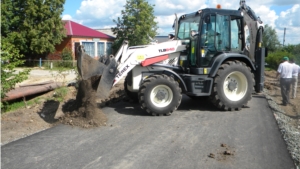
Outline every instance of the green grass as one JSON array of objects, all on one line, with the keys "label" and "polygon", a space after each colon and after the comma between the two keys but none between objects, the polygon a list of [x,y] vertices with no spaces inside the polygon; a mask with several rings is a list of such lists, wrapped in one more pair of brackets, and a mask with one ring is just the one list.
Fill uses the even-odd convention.
[{"label": "green grass", "polygon": [[269,67],[265,67],[265,71],[268,71],[275,70]]},{"label": "green grass", "polygon": [[1,109],[1,114],[2,114],[13,111],[17,110],[21,108],[25,108],[27,106],[31,106],[37,104],[39,104],[41,98],[38,97],[31,100],[27,101],[26,102],[26,103],[23,101],[8,103],[0,103],[2,104]]},{"label": "green grass", "polygon": [[65,97],[68,93],[69,91],[68,87],[62,87],[55,89],[55,91],[54,100],[61,102],[63,102]]},{"label": "green grass", "polygon": [[62,87],[55,89],[55,93],[54,97],[51,97],[45,98],[42,96],[35,97],[34,99],[29,100],[25,102],[24,100],[22,101],[13,102],[9,103],[8,102],[4,103],[1,103],[1,114],[9,113],[10,112],[15,111],[22,108],[26,108],[26,106],[32,106],[38,104],[40,104],[42,99],[51,100],[60,101],[58,102],[63,102],[65,98],[69,91],[68,87]]}]

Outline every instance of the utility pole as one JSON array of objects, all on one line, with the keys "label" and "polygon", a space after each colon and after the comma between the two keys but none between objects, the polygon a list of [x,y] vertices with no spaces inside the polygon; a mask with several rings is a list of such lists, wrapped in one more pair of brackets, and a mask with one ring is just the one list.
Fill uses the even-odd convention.
[{"label": "utility pole", "polygon": [[283,48],[284,46],[285,40],[286,28],[284,28],[284,32],[283,41]]}]

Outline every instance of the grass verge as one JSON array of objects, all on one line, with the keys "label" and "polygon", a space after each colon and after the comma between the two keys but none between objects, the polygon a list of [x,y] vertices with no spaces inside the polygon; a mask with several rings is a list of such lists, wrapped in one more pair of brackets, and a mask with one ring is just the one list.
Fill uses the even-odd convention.
[{"label": "grass verge", "polygon": [[9,113],[10,112],[15,111],[22,108],[27,108],[33,106],[37,104],[41,104],[43,101],[48,100],[54,100],[59,102],[63,102],[65,98],[69,91],[70,91],[68,87],[61,87],[55,89],[53,94],[52,97],[41,96],[37,96],[32,99],[28,100],[25,98],[10,102],[3,102],[1,106],[1,114]]}]

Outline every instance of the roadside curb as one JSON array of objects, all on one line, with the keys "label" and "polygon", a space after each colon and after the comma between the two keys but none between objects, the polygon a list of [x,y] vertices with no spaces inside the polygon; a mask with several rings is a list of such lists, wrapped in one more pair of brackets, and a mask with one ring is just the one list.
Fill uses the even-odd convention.
[{"label": "roadside curb", "polygon": [[295,126],[289,125],[288,121],[289,122],[293,120],[293,119],[285,115],[285,113],[278,105],[274,100],[268,93],[269,91],[266,89],[264,89],[264,93],[266,97],[268,103],[274,115],[275,119],[277,122],[278,126],[287,145],[287,148],[291,156],[294,161],[294,163],[297,168],[298,169],[300,168],[300,141],[299,143],[300,138],[300,134],[299,130],[294,127]]}]

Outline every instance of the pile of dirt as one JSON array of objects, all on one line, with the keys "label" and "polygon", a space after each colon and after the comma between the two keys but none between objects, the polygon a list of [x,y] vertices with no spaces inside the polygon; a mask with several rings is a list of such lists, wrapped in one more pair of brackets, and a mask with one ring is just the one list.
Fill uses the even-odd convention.
[{"label": "pile of dirt", "polygon": [[[123,81],[117,84],[111,89],[111,95],[105,100],[96,99],[94,93],[96,91],[83,87],[84,92],[80,91],[78,95],[78,88],[75,86],[69,86],[67,94],[64,98],[65,102],[61,102],[55,101],[56,90],[41,94],[38,96],[38,101],[35,105],[26,106],[17,110],[3,114],[1,114],[1,146],[15,140],[25,137],[60,124],[64,124],[86,128],[88,128],[106,125],[107,118],[100,108],[102,108],[116,102],[126,99],[124,89]],[[62,114],[58,119],[55,117],[60,109]],[[24,99],[27,101],[37,98],[37,97]],[[84,93],[88,95],[86,97],[82,97]],[[76,99],[76,97],[83,98],[81,99]],[[80,104],[75,100],[79,100]]]},{"label": "pile of dirt", "polygon": [[209,154],[208,157],[214,159],[216,159],[218,161],[225,161],[229,159],[233,156],[234,156],[236,152],[235,152],[234,148],[227,145],[228,144],[221,143],[220,146],[221,147],[217,149],[216,152],[212,153]]},{"label": "pile of dirt", "polygon": [[72,99],[68,101],[62,106],[63,116],[59,118],[59,121],[64,124],[86,128],[104,126],[106,125],[107,119],[105,115],[100,108],[113,102],[119,101],[125,97],[123,85],[118,85],[114,86],[112,90],[109,98],[104,100],[99,100],[97,104],[96,92],[100,79],[99,77],[92,77],[91,79],[85,80],[81,80],[79,83],[78,92],[77,90],[76,100]]}]

